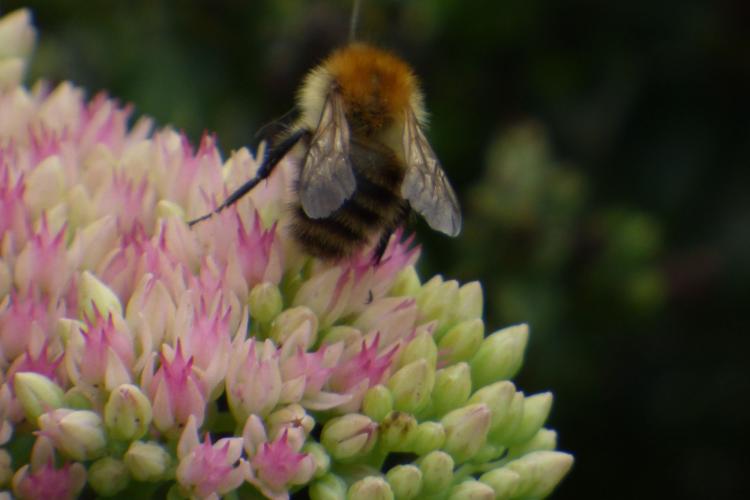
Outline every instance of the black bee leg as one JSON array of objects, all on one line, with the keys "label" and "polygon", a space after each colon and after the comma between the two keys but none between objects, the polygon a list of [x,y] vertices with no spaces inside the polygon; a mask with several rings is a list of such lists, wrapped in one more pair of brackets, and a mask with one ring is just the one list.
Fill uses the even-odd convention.
[{"label": "black bee leg", "polygon": [[276,166],[295,145],[299,140],[310,133],[306,130],[301,129],[295,132],[275,146],[267,153],[255,176],[249,180],[228,196],[226,200],[213,211],[187,223],[191,226],[210,217],[236,202],[263,180],[270,176]]},{"label": "black bee leg", "polygon": [[388,226],[388,228],[383,231],[373,254],[373,263],[376,265],[380,264],[382,258],[392,235],[397,228],[406,222],[411,212],[408,205],[403,205],[399,211],[392,224]]}]

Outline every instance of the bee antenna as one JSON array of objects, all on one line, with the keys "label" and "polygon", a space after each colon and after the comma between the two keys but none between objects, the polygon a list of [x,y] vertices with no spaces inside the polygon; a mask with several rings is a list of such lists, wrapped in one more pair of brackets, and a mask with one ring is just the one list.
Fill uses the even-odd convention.
[{"label": "bee antenna", "polygon": [[361,4],[361,0],[354,0],[352,12],[350,20],[349,41],[350,43],[355,41],[357,25]]}]

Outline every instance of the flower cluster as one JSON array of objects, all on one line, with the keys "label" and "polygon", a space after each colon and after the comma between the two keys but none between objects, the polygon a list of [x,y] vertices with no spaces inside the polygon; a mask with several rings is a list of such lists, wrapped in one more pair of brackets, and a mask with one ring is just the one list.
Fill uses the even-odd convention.
[{"label": "flower cluster", "polygon": [[[553,401],[550,393],[525,396],[509,380],[520,368],[528,334],[526,325],[513,326],[485,336],[479,283],[462,285],[436,277],[422,284],[414,269],[419,250],[401,232],[392,238],[380,263],[374,265],[371,250],[334,265],[307,258],[292,243],[286,222],[294,165],[283,161],[273,176],[235,205],[191,229],[184,221],[206,212],[257,169],[256,159],[244,148],[223,162],[211,136],[205,136],[196,151],[182,135],[170,129],[154,131],[146,118],[128,127],[129,111],[102,94],[87,103],[81,90],[66,82],[52,89],[40,83],[30,90],[18,84],[35,37],[25,10],[0,19],[0,488],[20,498],[73,498],[82,493],[138,497],[215,498],[228,493],[282,499],[304,488],[312,498],[539,498],[549,493],[572,466],[572,456],[556,451],[556,432],[543,427]],[[398,466],[385,461],[394,452],[405,458]]]}]

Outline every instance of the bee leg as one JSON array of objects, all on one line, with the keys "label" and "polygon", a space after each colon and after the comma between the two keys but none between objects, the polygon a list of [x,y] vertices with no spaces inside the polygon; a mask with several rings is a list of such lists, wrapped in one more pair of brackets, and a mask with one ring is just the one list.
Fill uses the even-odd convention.
[{"label": "bee leg", "polygon": [[188,222],[191,227],[195,224],[208,218],[236,202],[255,187],[259,183],[270,175],[276,166],[284,157],[296,144],[299,140],[310,133],[306,130],[300,129],[292,134],[270,150],[266,155],[255,176],[246,182],[227,197],[228,198],[213,211]]},{"label": "bee leg", "polygon": [[383,231],[373,254],[373,265],[379,265],[386,250],[391,237],[396,229],[404,223],[406,222],[411,212],[408,205],[403,205],[399,211],[391,225]]}]

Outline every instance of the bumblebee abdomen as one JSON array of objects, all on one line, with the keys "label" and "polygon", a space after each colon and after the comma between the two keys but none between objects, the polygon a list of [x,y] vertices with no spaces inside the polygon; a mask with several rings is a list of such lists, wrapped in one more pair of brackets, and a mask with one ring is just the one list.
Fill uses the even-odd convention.
[{"label": "bumblebee abdomen", "polygon": [[328,217],[314,219],[307,216],[299,203],[294,207],[292,233],[297,241],[308,254],[324,259],[337,260],[350,256],[371,242],[385,230],[390,229],[404,208],[404,203],[400,195],[400,188],[404,175],[404,168],[392,150],[376,142],[351,139],[351,160],[356,182],[356,187],[353,195]]}]

